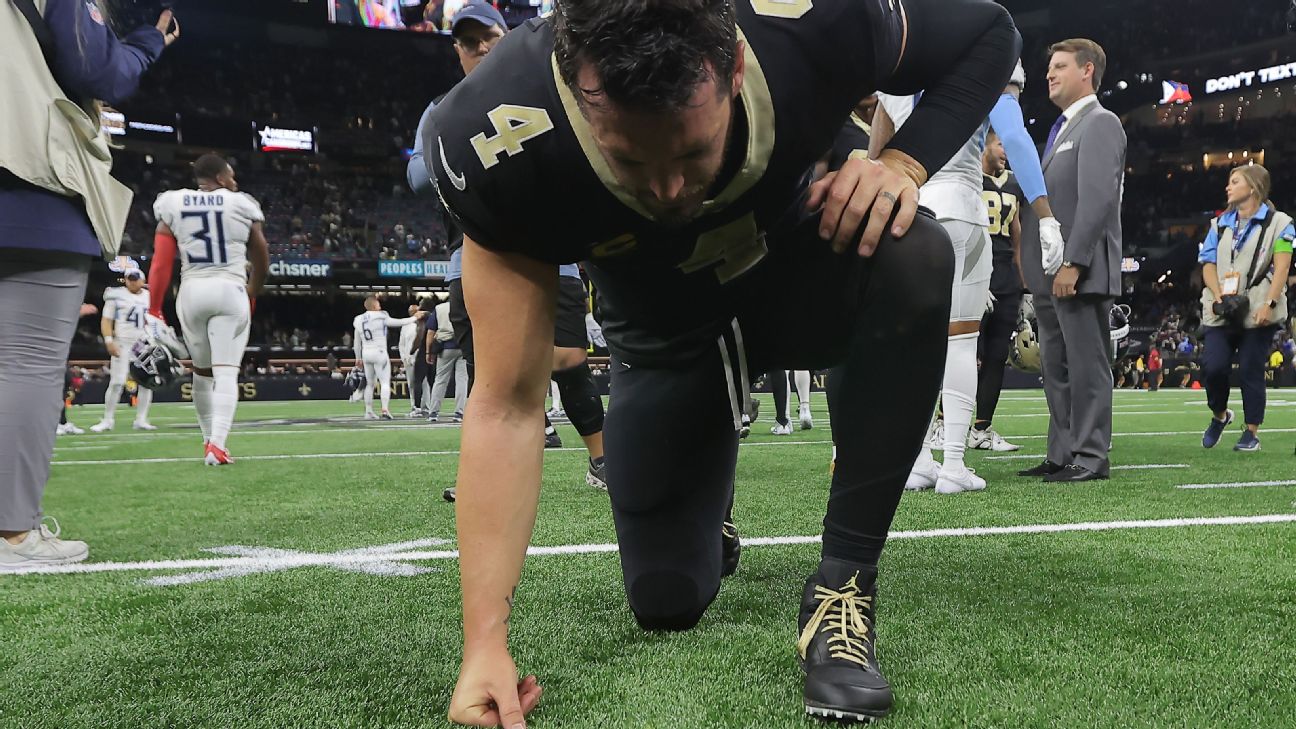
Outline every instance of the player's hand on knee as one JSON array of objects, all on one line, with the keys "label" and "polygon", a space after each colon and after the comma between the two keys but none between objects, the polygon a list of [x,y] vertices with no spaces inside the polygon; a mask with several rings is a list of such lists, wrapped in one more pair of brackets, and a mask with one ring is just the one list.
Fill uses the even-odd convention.
[{"label": "player's hand on knee", "polygon": [[[841,254],[851,245],[856,246],[858,254],[865,257],[871,256],[878,244],[892,215],[896,215],[891,234],[898,237],[907,232],[917,211],[918,187],[899,161],[855,159],[847,161],[839,171],[828,175],[812,185],[807,210],[822,209],[819,234],[822,238],[831,242],[833,250]],[[869,223],[857,241],[855,235],[866,218]]]},{"label": "player's hand on knee", "polygon": [[451,721],[464,725],[489,727],[498,726],[510,729],[525,727],[525,715],[531,712],[538,703],[543,690],[533,674],[519,681],[515,665],[505,645],[466,651],[448,715]]}]

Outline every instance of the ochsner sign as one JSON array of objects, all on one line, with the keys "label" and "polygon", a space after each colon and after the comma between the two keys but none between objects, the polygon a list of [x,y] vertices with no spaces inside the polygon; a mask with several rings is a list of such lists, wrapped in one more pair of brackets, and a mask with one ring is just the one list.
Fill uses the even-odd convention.
[{"label": "ochsner sign", "polygon": [[1290,79],[1296,78],[1296,61],[1260,69],[1233,74],[1206,80],[1206,95],[1248,88],[1254,85],[1262,85]]}]

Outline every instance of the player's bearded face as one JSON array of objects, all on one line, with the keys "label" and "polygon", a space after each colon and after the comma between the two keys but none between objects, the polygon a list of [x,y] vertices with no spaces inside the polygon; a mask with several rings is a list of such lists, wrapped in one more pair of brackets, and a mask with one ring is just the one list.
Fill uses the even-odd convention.
[{"label": "player's bearded face", "polygon": [[606,103],[588,104],[585,109],[595,141],[617,179],[657,221],[668,226],[683,226],[696,217],[723,168],[734,106],[732,95],[722,91],[712,80],[699,85],[686,108],[669,112],[638,112],[621,109]]}]

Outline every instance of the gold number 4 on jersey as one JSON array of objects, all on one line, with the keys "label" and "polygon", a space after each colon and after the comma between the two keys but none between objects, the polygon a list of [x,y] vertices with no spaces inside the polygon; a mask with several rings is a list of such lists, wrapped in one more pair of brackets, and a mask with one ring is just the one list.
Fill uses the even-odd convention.
[{"label": "gold number 4 on jersey", "polygon": [[501,154],[516,155],[523,151],[522,143],[548,132],[554,128],[552,121],[545,109],[533,107],[504,104],[495,108],[487,115],[496,132],[495,136],[487,137],[485,133],[480,133],[472,137],[470,141],[484,168],[488,169],[499,163]]},{"label": "gold number 4 on jersey", "polygon": [[720,283],[724,284],[745,272],[765,257],[768,251],[763,233],[758,230],[753,213],[743,217],[699,236],[694,251],[690,257],[677,267],[687,274],[718,263],[715,273]]}]

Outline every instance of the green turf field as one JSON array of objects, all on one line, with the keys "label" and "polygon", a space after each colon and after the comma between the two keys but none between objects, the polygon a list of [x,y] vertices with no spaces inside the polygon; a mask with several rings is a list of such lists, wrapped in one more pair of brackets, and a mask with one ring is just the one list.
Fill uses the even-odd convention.
[{"label": "green turf field", "polygon": [[[359,421],[359,404],[243,403],[230,447],[238,462],[231,468],[205,468],[191,406],[156,405],[158,432],[60,437],[45,506],[71,537],[90,542],[91,559],[74,574],[0,575],[0,727],[313,727],[442,726],[457,669],[460,634],[453,506],[440,498],[456,474],[457,427]],[[1006,392],[996,428],[1024,446],[1020,458],[992,459],[977,451],[968,460],[991,484],[982,494],[906,494],[882,566],[878,652],[898,699],[889,727],[1296,727],[1296,392],[1272,391],[1262,453],[1234,453],[1235,428],[1213,452],[1199,447],[1206,414],[1201,391],[1117,392],[1113,479],[1093,484],[1049,486],[1012,475],[1043,457],[1046,411],[1041,392]],[[753,538],[817,536],[826,501],[830,436],[822,394],[815,393],[816,429],[778,438],[768,434],[770,401],[740,453],[736,518],[746,543],[740,566],[697,629],[685,634],[649,635],[637,629],[626,607],[615,553],[597,546],[577,554],[538,554],[528,560],[513,621],[513,647],[521,670],[538,674],[546,692],[531,727],[821,727],[803,714],[794,648],[796,608],[802,582],[818,561],[817,544],[755,544]],[[548,451],[535,545],[607,545],[615,541],[605,494],[585,486],[583,450]],[[977,535],[946,529],[1106,523],[1100,531],[1042,530]],[[83,428],[96,422],[99,408],[84,406],[71,414]],[[1270,481],[1280,484],[1189,490],[1177,486]],[[1168,520],[1243,516],[1232,524],[1177,523]],[[567,445],[580,445],[574,430],[561,427]],[[335,418],[306,425],[272,421]]]}]

